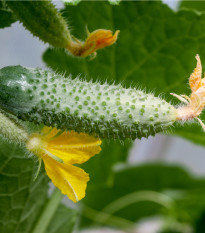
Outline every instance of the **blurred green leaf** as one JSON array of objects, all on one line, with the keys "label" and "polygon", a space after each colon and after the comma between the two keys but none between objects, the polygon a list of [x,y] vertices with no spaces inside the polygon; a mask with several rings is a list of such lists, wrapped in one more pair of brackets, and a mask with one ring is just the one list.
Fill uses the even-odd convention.
[{"label": "blurred green leaf", "polygon": [[[94,185],[89,185],[87,191],[87,195],[83,201],[84,205],[83,217],[81,223],[81,227],[90,227],[102,223],[102,217],[100,220],[97,214],[102,214],[101,211],[111,214],[110,218],[105,218],[104,225],[112,223],[113,215],[123,220],[115,223],[114,227],[120,227],[124,219],[134,223],[141,218],[148,216],[159,214],[163,214],[172,217],[176,220],[193,224],[196,220],[201,212],[205,207],[205,179],[197,179],[181,168],[176,166],[171,166],[160,164],[148,164],[146,165],[136,166],[117,171],[114,173],[113,184],[109,186],[103,184],[98,186]],[[141,201],[137,202],[135,199],[139,193],[142,193]],[[92,211],[97,211],[92,220],[90,215]],[[120,200],[116,208],[115,200]],[[118,211],[112,211],[113,207]],[[131,204],[127,205],[126,206],[126,202]],[[160,195],[166,195],[161,197]]]},{"label": "blurred green leaf", "polygon": [[[190,95],[190,90],[187,84],[189,76],[196,64],[195,56],[198,52],[201,57],[203,66],[205,67],[205,14],[198,14],[192,11],[185,11],[173,12],[168,6],[158,2],[152,1],[148,2],[143,1],[127,2],[122,2],[117,6],[113,6],[106,2],[82,2],[75,6],[67,6],[63,14],[66,19],[72,20],[73,30],[73,34],[78,38],[84,40],[86,36],[85,30],[86,24],[91,32],[99,28],[111,29],[113,32],[119,29],[120,33],[116,44],[99,51],[97,56],[94,60],[74,58],[69,55],[66,51],[50,48],[44,53],[43,58],[47,65],[56,71],[67,75],[71,73],[75,77],[79,74],[87,79],[121,82],[126,86],[135,86],[139,85],[141,89],[154,90],[156,95],[161,94],[168,100],[172,100],[172,104],[179,104],[179,101],[169,95],[169,93],[184,94]],[[177,124],[173,133],[191,140],[196,143],[205,144],[205,135],[197,125],[192,126],[186,125],[181,127]]]},{"label": "blurred green leaf", "polygon": [[13,23],[16,21],[15,17],[10,9],[6,6],[6,2],[4,1],[0,1],[0,28],[3,28],[8,27]]},{"label": "blurred green leaf", "polygon": [[90,177],[90,182],[89,180],[88,186],[93,185],[98,186],[103,184],[108,185],[112,185],[113,179],[113,167],[116,163],[125,162],[127,158],[129,150],[133,144],[129,141],[121,142],[115,142],[112,140],[104,140],[102,145],[102,149],[100,153],[101,154],[96,155],[93,157],[87,162],[81,166],[85,171],[89,173]]},{"label": "blurred green leaf", "polygon": [[63,3],[69,5],[74,5],[74,6],[78,4],[81,0],[62,0]]},{"label": "blurred green leaf", "polygon": [[199,12],[204,11],[205,11],[205,2],[202,0],[201,1],[193,0],[195,1],[191,0],[182,0],[180,3],[179,8],[182,9],[191,9],[199,11]]},{"label": "blurred green leaf", "polygon": [[203,211],[196,224],[195,233],[204,233],[205,231],[205,211]]},{"label": "blurred green leaf", "polygon": [[[63,4],[72,5],[76,5],[83,0],[63,0],[61,1],[65,3]],[[109,3],[112,4],[116,5],[120,3],[121,0],[108,0]]]},{"label": "blurred green leaf", "polygon": [[31,158],[27,158],[25,150],[18,147],[12,144],[7,143],[1,139],[0,142],[0,232],[5,233],[28,233],[31,231],[34,224],[40,214],[45,203],[47,199],[48,180],[44,174],[39,174],[38,179],[34,182],[33,180],[35,171],[36,171],[34,162]]}]

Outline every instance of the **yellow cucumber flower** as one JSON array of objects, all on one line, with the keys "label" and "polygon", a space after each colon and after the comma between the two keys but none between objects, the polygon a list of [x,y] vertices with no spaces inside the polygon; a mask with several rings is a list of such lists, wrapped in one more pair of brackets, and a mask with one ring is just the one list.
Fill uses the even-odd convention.
[{"label": "yellow cucumber flower", "polygon": [[84,133],[76,133],[75,131],[67,132],[63,132],[54,128],[44,127],[41,134],[32,134],[29,139],[26,145],[28,150],[38,156],[40,165],[42,160],[43,160],[46,172],[52,181],[54,185],[60,189],[62,193],[66,195],[74,202],[81,200],[85,196],[85,192],[89,179],[89,175],[82,169],[78,167],[73,166],[73,164],[81,164],[87,161],[88,159],[101,151],[101,140],[99,139]]}]

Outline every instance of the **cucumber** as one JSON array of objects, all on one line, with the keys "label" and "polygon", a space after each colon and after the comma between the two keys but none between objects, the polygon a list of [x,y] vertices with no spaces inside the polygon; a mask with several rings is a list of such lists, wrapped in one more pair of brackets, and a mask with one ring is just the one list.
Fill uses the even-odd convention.
[{"label": "cucumber", "polygon": [[83,132],[95,135],[104,138],[124,139],[128,138],[132,139],[146,137],[167,129],[176,121],[177,115],[177,109],[162,99],[151,94],[147,94],[142,91],[135,88],[125,88],[121,85],[99,84],[101,83],[83,80],[78,77],[73,80],[72,76],[66,77],[47,70],[28,68],[20,66],[11,66],[0,69],[0,108],[14,115],[20,119],[26,121],[34,122],[36,124],[42,124],[64,130],[74,130],[77,132]]}]

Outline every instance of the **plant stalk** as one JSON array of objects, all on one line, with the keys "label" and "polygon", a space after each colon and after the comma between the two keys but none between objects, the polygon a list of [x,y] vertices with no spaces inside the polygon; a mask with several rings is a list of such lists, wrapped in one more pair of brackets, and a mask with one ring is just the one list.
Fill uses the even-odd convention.
[{"label": "plant stalk", "polygon": [[57,209],[61,201],[63,196],[60,191],[60,190],[56,188],[53,192],[50,199],[49,200],[46,205],[38,221],[36,226],[34,228],[32,232],[33,233],[45,233],[46,230],[49,224]]}]

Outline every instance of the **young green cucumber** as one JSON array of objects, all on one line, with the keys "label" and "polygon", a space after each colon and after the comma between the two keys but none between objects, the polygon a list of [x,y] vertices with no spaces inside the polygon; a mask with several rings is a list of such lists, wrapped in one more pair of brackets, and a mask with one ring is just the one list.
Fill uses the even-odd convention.
[{"label": "young green cucumber", "polygon": [[67,78],[47,70],[27,68],[20,66],[11,66],[0,69],[0,108],[1,108],[23,120],[54,127],[64,130],[74,130],[77,132],[84,132],[98,136],[102,138],[131,139],[147,137],[161,131],[165,130],[176,121],[177,115],[177,110],[171,105],[164,100],[151,94],[147,94],[140,90],[133,88],[124,88],[120,85],[101,84],[97,82],[89,82],[78,78],[72,79],[71,75]]}]

